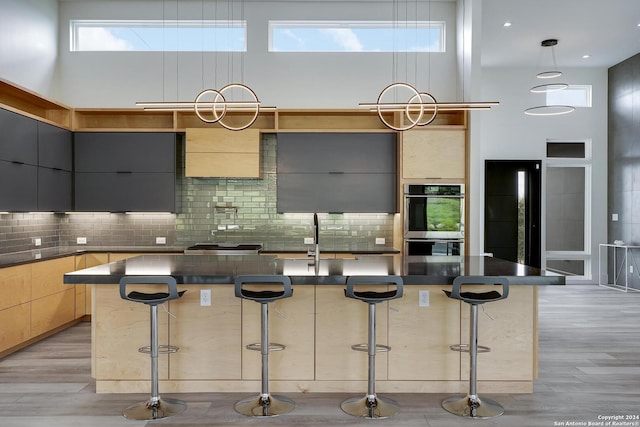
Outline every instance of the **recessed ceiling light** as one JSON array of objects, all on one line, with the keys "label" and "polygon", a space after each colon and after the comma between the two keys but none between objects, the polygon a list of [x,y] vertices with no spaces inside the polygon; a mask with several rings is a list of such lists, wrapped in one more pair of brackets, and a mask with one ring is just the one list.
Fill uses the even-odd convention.
[{"label": "recessed ceiling light", "polygon": [[590,58],[590,55],[586,54],[582,56],[583,59],[587,59]]},{"label": "recessed ceiling light", "polygon": [[[508,27],[512,26],[512,23],[507,21],[507,23],[506,21],[503,25],[504,27]],[[640,27],[640,24],[639,25]]]}]

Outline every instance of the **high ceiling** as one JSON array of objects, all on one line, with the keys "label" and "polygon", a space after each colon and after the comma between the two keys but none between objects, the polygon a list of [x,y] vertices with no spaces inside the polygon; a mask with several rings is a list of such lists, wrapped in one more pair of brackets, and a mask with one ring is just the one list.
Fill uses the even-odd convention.
[{"label": "high ceiling", "polygon": [[[558,67],[610,67],[640,52],[640,0],[482,0],[482,65],[493,67],[516,67],[537,66],[549,64],[550,52],[540,47],[540,42],[545,39],[554,38],[560,40],[555,49]],[[429,0],[350,0],[354,1],[407,2],[424,2]],[[329,4],[345,0],[276,0],[282,2],[324,1]],[[503,27],[507,21],[512,23],[511,27]],[[430,0],[437,1],[461,1],[459,0]],[[62,1],[87,1],[85,0],[58,0]],[[583,55],[590,55],[589,59],[583,59]],[[250,2],[263,0],[245,0]]]},{"label": "high ceiling", "polygon": [[[555,49],[558,67],[610,67],[640,52],[640,0],[482,0],[482,65],[487,66],[505,67],[537,66],[551,63],[551,52],[539,46],[542,40],[555,37],[559,42]],[[511,27],[503,27],[506,21],[512,22]],[[588,59],[583,59],[583,55],[590,55]]]}]

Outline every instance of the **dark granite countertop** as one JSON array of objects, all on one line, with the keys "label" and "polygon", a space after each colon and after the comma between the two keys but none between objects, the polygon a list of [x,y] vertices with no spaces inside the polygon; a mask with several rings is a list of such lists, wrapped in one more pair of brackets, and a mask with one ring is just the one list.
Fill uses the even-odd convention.
[{"label": "dark granite countertop", "polygon": [[[165,245],[145,246],[95,246],[79,245],[77,246],[69,246],[37,249],[26,251],[0,254],[0,268],[9,267],[24,264],[86,253],[106,252],[115,253],[141,253],[180,254],[184,252],[185,246],[169,246]],[[358,245],[350,245],[330,248],[320,248],[321,254],[326,253],[364,255],[400,254],[399,251],[392,247],[382,246],[372,249],[366,246]],[[303,245],[290,247],[286,250],[280,250],[265,243],[261,252],[266,255],[283,254],[305,254],[310,245]]]},{"label": "dark granite countertop", "polygon": [[453,279],[460,275],[506,276],[516,285],[561,285],[565,283],[565,277],[508,261],[488,257],[472,256],[465,257],[449,256],[432,256],[428,257],[414,256],[403,257],[399,255],[365,256],[352,259],[321,259],[319,274],[316,276],[314,267],[309,259],[278,258],[266,255],[220,256],[198,255],[145,255],[64,274],[64,282],[68,284],[117,284],[123,275],[171,275],[181,284],[229,284],[234,282],[235,276],[249,274],[274,275],[289,275],[294,285],[345,285],[347,276],[358,275],[401,275],[406,285],[439,285],[452,283]]}]

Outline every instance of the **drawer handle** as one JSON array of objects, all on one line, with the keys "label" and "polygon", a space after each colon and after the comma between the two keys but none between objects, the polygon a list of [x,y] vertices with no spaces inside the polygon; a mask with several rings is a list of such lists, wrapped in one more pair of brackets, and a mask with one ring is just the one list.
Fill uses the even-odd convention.
[{"label": "drawer handle", "polygon": [[334,172],[330,172],[328,173],[334,175],[341,174],[345,174],[345,172],[341,171],[332,171]]}]

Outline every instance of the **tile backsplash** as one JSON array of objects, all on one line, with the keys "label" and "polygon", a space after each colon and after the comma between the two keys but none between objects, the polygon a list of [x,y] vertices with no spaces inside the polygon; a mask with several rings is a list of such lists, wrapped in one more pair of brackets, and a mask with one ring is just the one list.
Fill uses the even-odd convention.
[{"label": "tile backsplash", "polygon": [[[198,242],[268,242],[270,249],[279,250],[302,246],[304,237],[313,237],[313,214],[278,213],[276,207],[276,137],[272,134],[264,134],[262,144],[262,179],[184,178],[184,159],[179,162],[177,173],[177,214],[125,213],[71,213],[67,214],[23,213],[0,214],[0,254],[35,249],[33,238],[42,238],[42,248],[75,245],[77,237],[86,237],[89,246],[144,246],[155,245],[156,237],[165,237],[167,246],[185,247]],[[363,250],[374,249],[376,237],[383,237],[390,247],[393,243],[393,230],[394,214],[319,214],[321,244],[325,250],[349,244]]]}]

